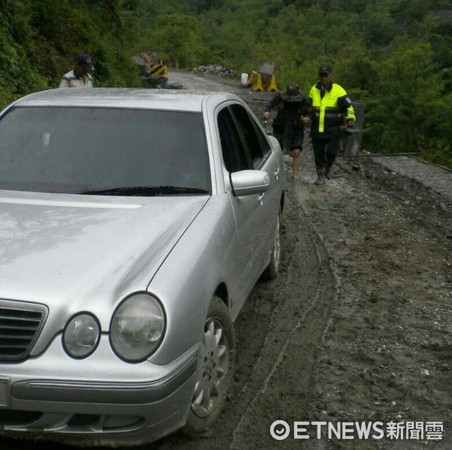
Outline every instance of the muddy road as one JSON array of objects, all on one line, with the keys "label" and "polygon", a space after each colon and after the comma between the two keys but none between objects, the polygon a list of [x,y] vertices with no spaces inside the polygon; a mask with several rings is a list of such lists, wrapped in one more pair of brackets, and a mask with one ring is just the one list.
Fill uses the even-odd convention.
[{"label": "muddy road", "polygon": [[[227,407],[216,426],[205,435],[196,439],[187,438],[181,432],[142,448],[147,450],[276,449],[448,449],[452,448],[452,297],[451,254],[452,242],[451,199],[405,177],[391,172],[367,158],[359,158],[360,170],[354,170],[341,158],[333,176],[324,186],[314,186],[315,172],[312,151],[307,140],[302,159],[302,175],[299,181],[288,180],[286,206],[283,219],[283,258],[281,275],[275,282],[258,282],[237,322],[237,357],[235,381]],[[221,85],[210,79],[201,81],[188,75],[178,74],[170,79],[189,88],[228,89],[243,97],[255,111],[260,111],[269,93],[252,93],[230,80]],[[67,449],[63,445],[2,439],[0,449]],[[286,439],[276,440],[270,434],[271,423],[280,419],[289,425],[290,432]],[[354,422],[371,424],[369,439],[359,439]],[[284,438],[285,424],[281,423],[274,431]],[[294,435],[294,422],[310,422],[298,425]]]}]

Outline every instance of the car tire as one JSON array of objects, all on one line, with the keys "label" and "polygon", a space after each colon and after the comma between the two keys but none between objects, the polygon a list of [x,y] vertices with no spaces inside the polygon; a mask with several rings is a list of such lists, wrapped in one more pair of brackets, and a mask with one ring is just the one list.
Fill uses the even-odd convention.
[{"label": "car tire", "polygon": [[276,279],[279,273],[281,257],[281,214],[278,214],[277,218],[277,222],[275,228],[273,243],[271,253],[271,257],[269,265],[267,266],[262,275],[262,279],[267,280],[272,280]]},{"label": "car tire", "polygon": [[189,435],[198,435],[207,431],[218,418],[225,404],[234,373],[235,347],[235,337],[233,325],[228,307],[218,297],[214,297],[210,305],[205,323],[203,339],[198,359],[197,378],[191,406],[184,431]]}]

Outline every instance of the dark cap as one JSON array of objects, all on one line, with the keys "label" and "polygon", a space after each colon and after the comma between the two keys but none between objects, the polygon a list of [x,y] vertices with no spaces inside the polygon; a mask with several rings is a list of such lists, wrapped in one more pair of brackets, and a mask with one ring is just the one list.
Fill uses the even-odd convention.
[{"label": "dark cap", "polygon": [[287,95],[291,96],[295,96],[299,94],[300,92],[299,86],[297,85],[291,85],[287,87],[286,91]]},{"label": "dark cap", "polygon": [[82,66],[87,70],[92,70],[93,68],[92,60],[90,56],[87,54],[78,54],[76,58],[76,63],[81,66]]},{"label": "dark cap", "polygon": [[318,71],[319,75],[324,73],[329,75],[330,73],[331,75],[332,71],[331,67],[327,66],[320,66]]}]

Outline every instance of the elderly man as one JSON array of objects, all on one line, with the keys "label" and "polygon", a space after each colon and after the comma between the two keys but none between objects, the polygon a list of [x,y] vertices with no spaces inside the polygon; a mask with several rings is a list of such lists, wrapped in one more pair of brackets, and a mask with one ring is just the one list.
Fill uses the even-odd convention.
[{"label": "elderly man", "polygon": [[68,88],[66,87],[75,88],[93,88],[93,83],[91,73],[93,71],[93,67],[92,60],[90,56],[86,54],[78,54],[75,61],[75,66],[73,70],[65,74],[62,78],[59,85],[60,88]]},{"label": "elderly man", "polygon": [[349,127],[353,128],[355,123],[355,118],[354,109],[351,101],[345,90],[339,85],[332,82],[332,69],[328,66],[321,66],[319,69],[319,81],[311,89],[309,95],[309,101],[312,108],[311,113],[311,135],[317,172],[317,177],[316,184],[325,184],[325,178],[330,178],[331,169],[339,150],[341,133],[341,127],[345,124]]}]

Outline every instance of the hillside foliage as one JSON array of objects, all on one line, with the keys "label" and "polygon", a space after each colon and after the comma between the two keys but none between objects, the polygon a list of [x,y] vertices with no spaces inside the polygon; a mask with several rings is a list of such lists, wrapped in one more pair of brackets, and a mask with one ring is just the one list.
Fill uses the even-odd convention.
[{"label": "hillside foliage", "polygon": [[0,0],[0,107],[29,92],[57,87],[62,74],[73,68],[73,56],[82,51],[92,55],[95,65],[95,86],[140,86],[139,69],[132,61],[132,55],[143,50],[155,51],[170,64],[189,69],[202,64],[218,64],[248,73],[257,69],[259,61],[272,61],[275,65],[275,73],[280,90],[289,84],[298,83],[306,93],[316,80],[318,66],[325,63],[333,66],[335,80],[348,90],[354,100],[365,104],[365,122],[362,147],[372,152],[414,152],[433,162],[452,167],[452,13],[449,0],[270,0],[263,2],[255,0],[129,0]]}]

